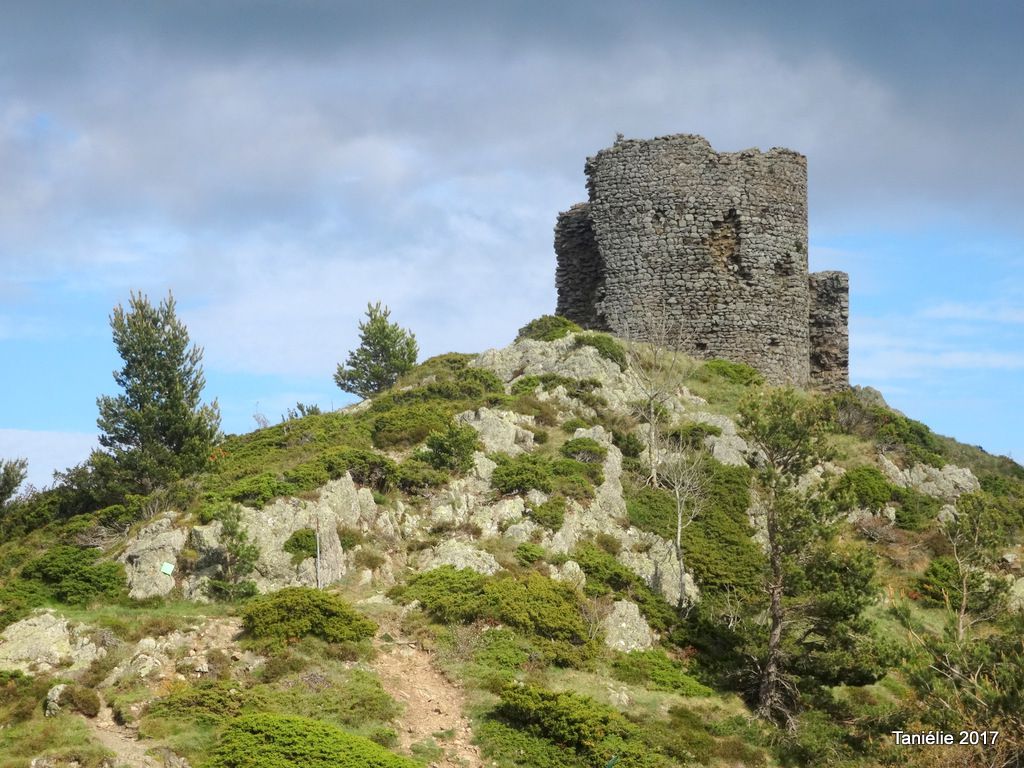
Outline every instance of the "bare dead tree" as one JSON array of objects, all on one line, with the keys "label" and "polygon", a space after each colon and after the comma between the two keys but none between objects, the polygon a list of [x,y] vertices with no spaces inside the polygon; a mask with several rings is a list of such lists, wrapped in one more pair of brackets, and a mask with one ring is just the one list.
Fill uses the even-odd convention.
[{"label": "bare dead tree", "polygon": [[662,439],[661,429],[664,412],[669,402],[680,392],[681,380],[694,366],[693,359],[679,351],[690,347],[691,336],[681,320],[671,315],[665,301],[651,306],[637,305],[629,316],[615,316],[613,326],[624,344],[628,365],[627,371],[641,397],[634,407],[635,414],[645,426],[649,475],[646,482],[653,486],[658,486],[658,457]]},{"label": "bare dead tree", "polygon": [[685,578],[686,572],[683,545],[683,531],[691,525],[702,512],[707,502],[708,494],[709,475],[706,456],[698,450],[676,446],[677,450],[673,451],[660,465],[660,484],[669,490],[675,502],[676,518],[676,530],[674,543],[675,553],[679,568],[680,606],[685,595]]}]

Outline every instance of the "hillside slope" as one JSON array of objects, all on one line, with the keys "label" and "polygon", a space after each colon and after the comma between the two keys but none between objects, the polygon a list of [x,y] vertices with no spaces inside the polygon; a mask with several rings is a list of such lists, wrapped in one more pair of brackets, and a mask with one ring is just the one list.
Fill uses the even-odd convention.
[{"label": "hillside slope", "polygon": [[[1024,468],[945,438],[886,407],[876,392],[856,390],[826,397],[791,392],[792,402],[815,413],[815,461],[792,482],[794,496],[822,530],[787,566],[787,630],[784,717],[755,716],[768,635],[770,511],[764,478],[770,460],[740,413],[763,391],[757,373],[745,366],[629,347],[607,335],[536,327],[506,349],[428,359],[390,391],[340,412],[306,416],[223,441],[200,476],[101,508],[87,476],[16,502],[0,522],[0,767],[137,764],[140,748],[156,766],[482,765],[581,768],[585,766],[994,765],[1021,761],[1019,632],[1024,583],[1020,569]],[[996,744],[937,749],[895,745],[891,730],[1002,730]],[[96,716],[106,712],[116,721],[116,739],[138,739],[119,753],[113,739],[97,738]],[[685,459],[697,477],[683,492],[673,478]],[[975,518],[985,523],[971,544],[965,524]]]}]

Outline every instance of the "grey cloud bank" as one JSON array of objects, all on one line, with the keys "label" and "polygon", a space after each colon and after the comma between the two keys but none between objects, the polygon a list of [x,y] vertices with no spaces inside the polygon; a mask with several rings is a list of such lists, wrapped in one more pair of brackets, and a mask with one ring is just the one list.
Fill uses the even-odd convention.
[{"label": "grey cloud bank", "polygon": [[[808,155],[812,269],[816,240],[872,228],[911,231],[932,225],[982,226],[1020,238],[1024,155],[1022,59],[1015,36],[1024,22],[1020,4],[892,3],[567,3],[274,2],[231,0],[214,4],[189,1],[158,4],[119,2],[17,4],[5,9],[0,34],[0,260],[1,332],[23,337],[44,328],[51,295],[124,298],[130,288],[177,291],[193,336],[207,347],[207,365],[241,373],[327,375],[355,338],[355,324],[369,299],[383,299],[419,336],[425,353],[503,344],[522,322],[554,307],[552,232],[557,212],[582,197],[582,161],[621,132],[640,138],[683,131],[703,134],[721,151],[785,145]],[[880,278],[858,263],[828,264],[851,272],[853,290]],[[106,318],[95,317],[89,332],[102,335]]]}]

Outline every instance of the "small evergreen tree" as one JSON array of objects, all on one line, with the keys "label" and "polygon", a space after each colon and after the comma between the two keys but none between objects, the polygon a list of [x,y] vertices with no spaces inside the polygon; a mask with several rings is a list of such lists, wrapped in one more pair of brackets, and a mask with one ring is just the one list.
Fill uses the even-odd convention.
[{"label": "small evergreen tree", "polygon": [[201,365],[202,349],[190,345],[188,331],[175,314],[175,302],[171,293],[155,308],[145,295],[132,293],[127,311],[119,304],[110,318],[114,343],[125,365],[113,374],[116,383],[124,390],[121,395],[98,397],[100,442],[114,460],[123,492],[149,492],[161,485],[203,469],[219,430],[220,417],[216,401],[207,406],[200,400],[205,381]]},{"label": "small evergreen tree", "polygon": [[390,310],[379,302],[367,306],[367,321],[359,323],[360,337],[360,346],[349,354],[345,365],[338,365],[334,378],[338,386],[344,391],[356,394],[365,399],[393,385],[401,375],[409,371],[415,363],[418,355],[418,347],[414,334],[389,321]]},{"label": "small evergreen tree", "polygon": [[260,551],[256,544],[250,541],[248,533],[242,524],[240,509],[234,505],[227,505],[219,510],[214,518],[221,522],[220,536],[223,547],[219,572],[219,578],[210,579],[206,589],[211,598],[230,602],[251,597],[257,593],[255,582],[246,579],[253,571],[260,556]]},{"label": "small evergreen tree", "polygon": [[12,460],[0,460],[0,511],[13,498],[18,488],[27,476],[27,460],[20,458]]},{"label": "small evergreen tree", "polygon": [[763,574],[763,590],[768,604],[759,611],[768,621],[754,632],[751,657],[757,659],[757,712],[763,717],[791,724],[804,693],[843,683],[862,685],[877,679],[892,660],[884,644],[879,644],[861,614],[874,598],[874,559],[865,548],[837,543],[836,515],[824,493],[816,495],[797,486],[802,475],[823,458],[825,420],[819,404],[790,389],[755,393],[740,404],[741,435],[759,452],[754,482],[764,516],[768,565]]}]

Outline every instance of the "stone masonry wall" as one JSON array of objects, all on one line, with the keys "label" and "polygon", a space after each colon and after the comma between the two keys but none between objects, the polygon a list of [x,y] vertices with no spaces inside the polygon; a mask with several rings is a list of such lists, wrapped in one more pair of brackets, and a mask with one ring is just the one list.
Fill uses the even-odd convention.
[{"label": "stone masonry wall", "polygon": [[849,340],[848,335],[849,303],[849,279],[846,273],[835,271],[812,273],[809,277],[810,299],[810,370],[812,386],[827,391],[838,391],[848,387]]},{"label": "stone masonry wall", "polygon": [[569,318],[588,328],[608,331],[607,322],[597,309],[604,296],[604,263],[595,241],[588,202],[574,206],[568,211],[559,214],[555,232],[555,249],[559,255],[556,276],[558,299],[556,314]]},{"label": "stone masonry wall", "polygon": [[[558,312],[588,328],[605,329],[649,341],[652,329],[678,324],[677,346],[702,358],[718,357],[747,363],[760,370],[770,383],[806,386],[811,383],[811,296],[807,260],[806,158],[787,149],[716,153],[702,136],[676,135],[647,140],[619,140],[586,162],[589,203],[578,205],[559,216],[556,232]],[[839,308],[830,315],[824,309],[836,292],[823,291],[816,347],[822,351],[818,371],[830,389],[846,378],[841,345],[830,340],[829,332],[844,316]]]}]

